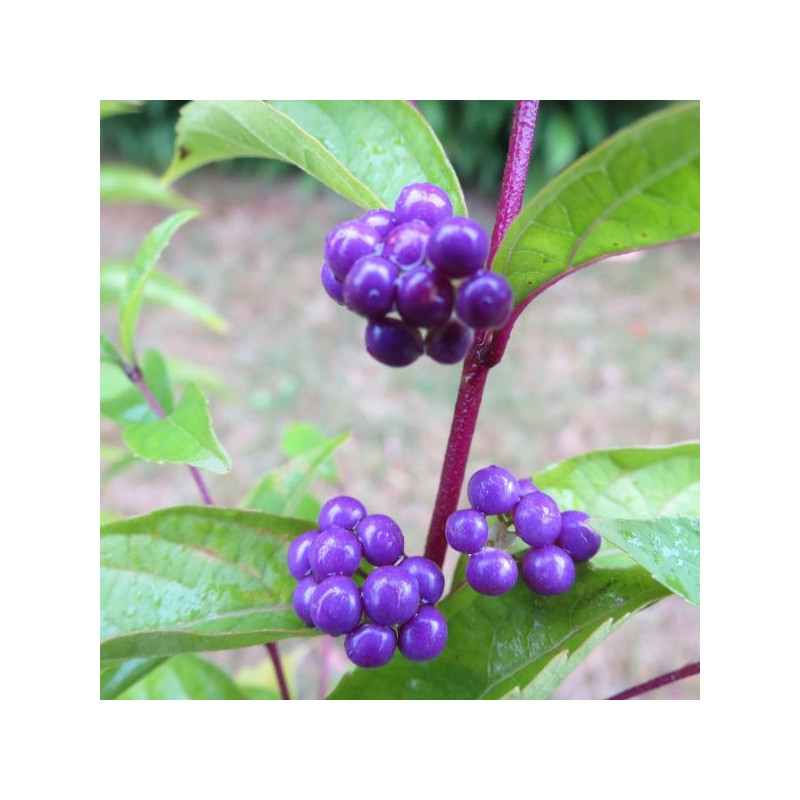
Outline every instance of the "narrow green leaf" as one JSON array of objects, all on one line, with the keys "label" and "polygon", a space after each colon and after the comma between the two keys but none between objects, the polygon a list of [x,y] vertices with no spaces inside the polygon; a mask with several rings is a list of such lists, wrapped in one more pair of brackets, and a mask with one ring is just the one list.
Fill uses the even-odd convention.
[{"label": "narrow green leaf", "polygon": [[120,298],[119,316],[120,324],[120,338],[123,352],[130,360],[134,360],[134,342],[136,326],[145,286],[163,251],[178,228],[197,215],[197,211],[182,211],[163,221],[152,230],[145,239],[134,260],[133,265]]},{"label": "narrow green leaf", "polygon": [[117,698],[120,694],[143,678],[166,660],[162,658],[156,659],[136,659],[102,670],[100,674],[100,696],[103,701]]},{"label": "narrow green leaf", "polygon": [[100,201],[107,204],[120,203],[137,203],[177,209],[197,208],[195,204],[180,195],[163,182],[161,178],[148,170],[137,166],[125,164],[100,164]]},{"label": "narrow green leaf", "polygon": [[164,411],[169,414],[174,410],[174,404],[172,386],[166,361],[160,352],[150,347],[144,354],[141,365],[144,378],[148,386]]},{"label": "narrow green leaf", "polygon": [[304,626],[292,609],[291,598],[296,582],[287,571],[285,560],[288,546],[296,536],[314,526],[307,521],[249,511],[208,507],[183,507],[166,509],[101,527],[101,663],[108,666],[131,659],[145,659],[185,653],[243,647],[291,637],[314,635],[312,630]]},{"label": "narrow green leaf", "polygon": [[[305,453],[326,442],[328,438],[322,430],[314,424],[306,422],[298,422],[290,425],[287,429],[280,445],[288,457],[294,457]],[[338,472],[332,458],[320,464],[318,470],[318,475],[328,481],[335,482],[339,480]]]},{"label": "narrow green leaf", "polygon": [[295,165],[362,208],[393,207],[400,190],[411,182],[429,181],[443,188],[451,198],[456,215],[467,213],[462,190],[440,142],[423,116],[405,101],[202,101],[191,101],[182,108],[178,124],[175,157],[165,176],[166,181],[171,182],[199,167],[212,162],[239,157],[255,157],[280,160]]},{"label": "narrow green leaf", "polygon": [[117,365],[101,364],[100,371],[100,412],[102,416],[122,424],[130,422],[154,421],[158,418],[148,405],[141,393]]},{"label": "narrow green leaf", "polygon": [[123,363],[122,357],[114,345],[109,341],[105,335],[101,333],[100,336],[100,358],[102,362],[115,365],[121,367]]},{"label": "narrow green leaf", "polygon": [[102,120],[108,117],[123,114],[135,113],[140,111],[144,101],[138,100],[100,100],[100,119]]},{"label": "narrow green leaf", "polygon": [[195,384],[189,384],[174,411],[162,419],[130,423],[123,429],[123,439],[134,454],[143,459],[160,463],[187,464],[221,474],[228,472],[231,467],[230,458],[214,434],[205,396]]},{"label": "narrow green leaf", "polygon": [[221,668],[209,661],[194,655],[181,655],[170,659],[163,663],[119,696],[118,700],[244,700],[249,699]]},{"label": "narrow green leaf", "polygon": [[653,247],[699,234],[700,109],[698,102],[673,106],[645,118],[614,135],[574,163],[540,191],[511,225],[494,259],[493,269],[509,278],[518,305],[538,289],[563,274],[610,255]]}]

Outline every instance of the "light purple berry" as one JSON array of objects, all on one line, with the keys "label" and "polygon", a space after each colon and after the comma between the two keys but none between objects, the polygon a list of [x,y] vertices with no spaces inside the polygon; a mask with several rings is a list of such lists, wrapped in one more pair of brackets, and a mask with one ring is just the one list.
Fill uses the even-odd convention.
[{"label": "light purple berry", "polygon": [[358,570],[362,555],[360,545],[355,535],[346,529],[337,527],[331,527],[320,532],[314,540],[309,550],[309,561],[313,574],[318,581],[332,575],[352,575]]},{"label": "light purple berry", "polygon": [[370,318],[383,316],[394,307],[396,292],[396,282],[399,272],[397,266],[388,260],[375,255],[370,255],[358,259],[349,271],[343,285],[343,296],[347,308],[356,313]]},{"label": "light purple berry", "polygon": [[519,489],[516,478],[508,471],[496,465],[492,465],[476,471],[469,480],[467,492],[469,501],[473,508],[488,515],[504,514],[510,512],[519,499]]},{"label": "light purple berry", "polygon": [[428,260],[442,272],[451,278],[463,278],[474,274],[484,267],[489,251],[489,239],[483,228],[472,220],[462,217],[455,217],[441,221],[432,232],[427,251]]},{"label": "light purple berry", "polygon": [[540,547],[554,543],[561,532],[561,514],[555,501],[547,494],[537,491],[522,497],[516,505],[513,512],[513,520],[517,535],[526,543],[535,547]]},{"label": "light purple berry", "polygon": [[420,604],[420,594],[417,582],[398,566],[381,566],[370,573],[365,580],[362,589],[363,606],[368,616],[378,624],[390,626],[401,625],[410,619],[416,612]]},{"label": "light purple berry", "polygon": [[519,493],[521,498],[525,496],[534,492],[538,492],[539,490],[530,478],[524,478],[518,480]]},{"label": "light purple berry", "polygon": [[368,224],[359,220],[349,220],[334,227],[327,235],[325,245],[325,259],[336,278],[343,281],[354,263],[361,257],[375,253],[380,245],[381,237],[375,228]]},{"label": "light purple berry", "polygon": [[365,334],[365,345],[369,354],[382,364],[393,367],[399,367],[408,366],[419,358],[424,350],[422,337],[418,329],[400,320],[386,317],[378,320],[372,320],[368,323]]},{"label": "light purple berry", "polygon": [[454,364],[463,360],[470,348],[474,339],[474,331],[469,327],[456,318],[452,318],[439,327],[429,330],[425,339],[425,352],[430,358],[439,363],[446,364]]},{"label": "light purple berry", "polygon": [[337,303],[341,305],[345,305],[343,292],[344,288],[343,282],[336,278],[327,263],[323,263],[321,270],[321,281],[324,289],[328,295],[332,299]]},{"label": "light purple berry", "polygon": [[357,666],[364,668],[376,668],[387,664],[393,657],[397,643],[397,636],[393,628],[365,622],[347,635],[344,642],[345,650],[348,658]]},{"label": "light purple berry", "polygon": [[360,621],[363,609],[359,588],[351,578],[343,576],[330,576],[321,581],[314,591],[310,606],[310,615],[314,626],[324,633],[334,636],[345,634],[355,629]]},{"label": "light purple berry", "polygon": [[354,529],[367,512],[363,504],[354,497],[342,495],[331,498],[322,506],[318,518],[319,529],[323,530],[335,526],[350,530]]},{"label": "light purple berry", "polygon": [[383,240],[393,228],[395,224],[394,216],[392,211],[388,209],[383,208],[371,210],[362,215],[359,220],[373,227],[379,234]]},{"label": "light purple berry", "polygon": [[447,194],[439,187],[433,184],[424,182],[407,185],[401,192],[395,204],[395,218],[398,224],[420,219],[430,227],[436,226],[441,220],[452,217],[452,204]]},{"label": "light purple berry", "polygon": [[403,319],[410,324],[425,328],[432,328],[442,325],[450,318],[453,307],[455,294],[451,283],[444,275],[429,267],[420,266],[409,271],[400,278],[397,289],[397,309]]},{"label": "light purple berry", "polygon": [[318,585],[313,576],[308,576],[301,579],[295,587],[292,598],[292,605],[298,617],[309,626],[313,626],[310,608],[314,593]]},{"label": "light purple berry", "polygon": [[466,280],[459,288],[456,297],[456,310],[459,317],[468,325],[476,330],[487,329],[500,329],[510,318],[513,306],[513,292],[505,277],[496,273],[483,271]]},{"label": "light purple berry", "polygon": [[576,572],[573,560],[567,552],[554,545],[548,545],[540,548],[531,548],[524,556],[521,563],[521,571],[524,582],[537,594],[548,596],[560,594],[569,590],[575,581]]},{"label": "light purple berry", "polygon": [[380,566],[395,564],[404,552],[404,539],[401,529],[391,517],[383,514],[373,514],[363,518],[358,525],[356,533],[361,544],[363,555],[370,564]]},{"label": "light purple berry", "polygon": [[399,648],[401,652],[407,659],[417,662],[424,662],[438,657],[444,649],[447,641],[448,633],[447,623],[441,612],[432,605],[423,605],[411,620],[401,627],[399,635]]},{"label": "light purple berry", "polygon": [[316,530],[312,530],[304,533],[297,537],[290,545],[287,552],[287,566],[291,575],[298,580],[310,574],[311,570],[309,559],[309,552],[312,544],[319,532]]},{"label": "light purple berry", "polygon": [[398,266],[401,270],[407,270],[422,264],[425,258],[428,241],[430,237],[430,228],[422,222],[415,221],[397,225],[388,235],[383,244],[382,256]]},{"label": "light purple berry", "polygon": [[588,561],[598,552],[602,543],[600,535],[587,524],[588,515],[581,511],[572,510],[561,513],[561,532],[555,544],[565,550],[575,562],[579,563]]},{"label": "light purple berry", "polygon": [[444,575],[439,567],[431,560],[422,556],[412,556],[404,559],[399,566],[403,570],[418,582],[421,603],[433,604],[437,602],[443,594],[445,583]]},{"label": "light purple berry", "polygon": [[486,548],[481,551],[470,556],[466,570],[466,581],[476,591],[484,595],[497,596],[504,594],[511,590],[517,581],[518,573],[517,565],[512,556],[504,550],[492,548]]},{"label": "light purple berry", "polygon": [[471,554],[477,552],[487,545],[489,533],[489,527],[485,515],[479,511],[472,509],[462,509],[454,512],[448,517],[445,527],[445,533],[447,540],[451,547],[459,552]]}]

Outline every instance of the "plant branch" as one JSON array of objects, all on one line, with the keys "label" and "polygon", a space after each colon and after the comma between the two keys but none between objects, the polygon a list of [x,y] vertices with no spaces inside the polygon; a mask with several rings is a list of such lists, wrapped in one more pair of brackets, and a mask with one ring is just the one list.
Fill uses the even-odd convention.
[{"label": "plant branch", "polygon": [[267,643],[266,648],[272,660],[281,693],[282,699],[287,701],[291,699],[285,675],[280,658],[278,649],[276,643]]},{"label": "plant branch", "polygon": [[665,674],[638,685],[630,688],[606,699],[610,700],[625,700],[659,688],[663,686],[700,673],[700,662],[695,662],[687,665],[677,670]]}]

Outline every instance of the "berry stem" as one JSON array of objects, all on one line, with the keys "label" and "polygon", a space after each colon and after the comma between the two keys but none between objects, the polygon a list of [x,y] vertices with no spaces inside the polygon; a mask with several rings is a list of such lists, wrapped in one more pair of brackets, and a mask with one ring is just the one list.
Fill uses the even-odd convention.
[{"label": "berry stem", "polygon": [[[491,349],[492,331],[479,331],[465,360],[443,464],[437,496],[426,543],[425,555],[442,567],[447,547],[445,527],[447,517],[456,510],[489,369],[499,363],[502,354]],[[521,101],[516,104],[508,150],[488,260],[489,268],[508,227],[521,210],[534,140],[539,101]]]},{"label": "berry stem", "polygon": [[632,687],[606,699],[609,700],[625,700],[659,688],[663,686],[696,674],[700,674],[700,662],[695,662],[673,671],[660,676],[638,685]]},{"label": "berry stem", "polygon": [[291,700],[290,696],[288,686],[276,643],[267,643],[266,648],[273,663],[281,694],[282,700]]}]

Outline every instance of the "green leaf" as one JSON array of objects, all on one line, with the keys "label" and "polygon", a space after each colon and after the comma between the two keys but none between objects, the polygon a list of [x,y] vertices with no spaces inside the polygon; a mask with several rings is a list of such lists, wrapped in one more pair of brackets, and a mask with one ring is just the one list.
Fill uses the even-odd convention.
[{"label": "green leaf", "polygon": [[195,204],[180,195],[163,182],[160,177],[141,167],[125,164],[100,164],[100,203],[139,203],[177,209],[196,208]]},{"label": "green leaf", "polygon": [[142,361],[142,370],[145,381],[162,408],[168,414],[174,410],[174,404],[172,386],[166,361],[160,352],[150,347],[144,354]]},{"label": "green leaf", "polygon": [[195,384],[190,384],[185,390],[176,408],[164,418],[153,421],[133,422],[123,429],[123,439],[134,454],[143,459],[160,463],[186,464],[222,474],[231,470],[230,458],[214,434],[205,396]]},{"label": "green leaf", "polygon": [[632,520],[593,518],[590,523],[604,539],[625,552],[650,572],[654,578],[672,591],[696,606],[700,605],[700,519],[689,517],[664,517],[652,520]]},{"label": "green leaf", "polygon": [[280,700],[282,699],[279,693],[272,690],[257,686],[253,686],[244,684],[239,684],[238,687],[248,700]]},{"label": "green leaf", "polygon": [[136,659],[102,670],[100,674],[100,697],[104,700],[114,699],[128,688],[132,686],[165,661],[162,657],[155,659]]},{"label": "green leaf", "polygon": [[430,181],[445,190],[453,202],[455,215],[467,213],[462,190],[440,142],[423,116],[406,101],[214,101],[200,100],[183,105],[178,123],[175,156],[164,178],[169,183],[207,163],[239,157],[255,157],[279,160],[293,164],[362,208],[393,207],[401,189],[411,182]]},{"label": "green leaf", "polygon": [[101,120],[111,116],[123,114],[135,113],[140,111],[144,101],[138,100],[100,100],[100,118]]},{"label": "green leaf", "polygon": [[101,527],[101,663],[108,666],[131,659],[146,659],[183,653],[244,647],[291,637],[314,635],[295,615],[290,601],[296,582],[287,571],[285,560],[288,546],[296,536],[314,526],[307,521],[249,511],[208,507],[183,507],[166,509]]},{"label": "green leaf", "polygon": [[[216,332],[222,333],[228,330],[228,323],[212,308],[201,300],[193,296],[186,288],[169,276],[157,270],[153,270],[143,291],[142,301],[171,308],[181,312],[197,320]],[[100,295],[101,305],[118,302],[126,283],[132,267],[128,262],[109,262],[100,267]]]},{"label": "green leaf", "polygon": [[207,660],[194,655],[181,655],[170,659],[156,668],[145,677],[119,696],[119,700],[244,700],[248,698],[225,672],[221,668]]},{"label": "green leaf", "polygon": [[182,211],[168,218],[152,229],[142,244],[135,258],[126,283],[120,298],[119,317],[122,350],[130,360],[134,360],[134,341],[136,326],[146,284],[161,254],[178,228],[197,215],[197,211]]},{"label": "green leaf", "polygon": [[700,111],[698,102],[673,106],[645,118],[616,134],[575,162],[540,191],[511,225],[494,259],[493,269],[509,278],[518,305],[537,290],[569,272],[610,255],[648,248],[697,235],[700,229],[699,196]]},{"label": "green leaf", "polygon": [[121,355],[114,345],[109,341],[105,335],[101,333],[100,336],[100,361],[107,364],[112,364],[121,367],[123,363],[123,360]]},{"label": "green leaf", "polygon": [[119,367],[101,363],[100,372],[100,415],[119,423],[154,421],[158,418],[150,408],[139,390],[122,371]]},{"label": "green leaf", "polygon": [[[322,430],[314,424],[306,422],[298,422],[290,424],[282,439],[281,446],[287,456],[292,457],[297,456],[325,443],[328,438]],[[320,464],[318,471],[320,477],[332,482],[337,482],[339,478],[335,463],[330,459]]]}]

